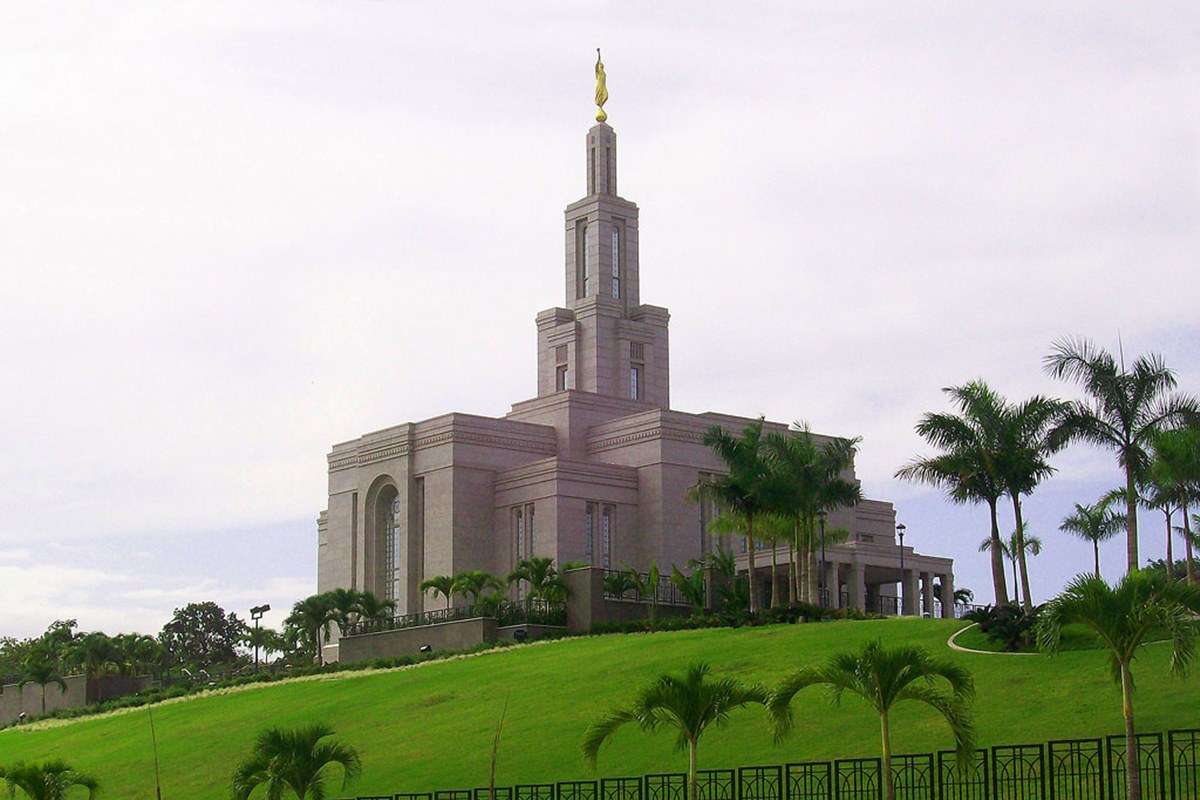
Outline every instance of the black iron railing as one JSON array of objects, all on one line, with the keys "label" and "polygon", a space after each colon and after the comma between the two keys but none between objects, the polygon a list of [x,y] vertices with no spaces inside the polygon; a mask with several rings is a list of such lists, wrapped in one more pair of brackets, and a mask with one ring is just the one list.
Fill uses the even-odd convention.
[{"label": "black iron railing", "polygon": [[388,620],[356,622],[348,626],[343,635],[351,636],[439,624],[483,617],[496,619],[501,626],[521,624],[566,625],[566,604],[561,602],[553,603],[538,599],[526,599],[519,601],[486,601],[463,607],[453,607],[415,614],[401,615]]},{"label": "black iron railing", "polygon": [[694,605],[666,575],[662,575],[654,587],[646,587],[650,576],[638,573],[638,581],[633,581],[631,572],[605,569],[603,573],[603,599],[656,604],[660,605],[689,607]]},{"label": "black iron railing", "polygon": [[[1120,734],[1106,737],[996,746],[977,750],[964,767],[953,751],[894,755],[891,770],[898,800],[1125,800],[1125,739]],[[868,757],[703,770],[698,775],[699,800],[881,800],[883,794],[882,765],[879,757]],[[1196,800],[1200,795],[1200,732],[1200,728],[1145,734],[1137,736],[1138,760],[1144,800]],[[685,773],[656,773],[644,775],[495,787],[495,800],[689,800]],[[432,792],[361,796],[357,800],[489,800],[489,788],[464,788]]]}]

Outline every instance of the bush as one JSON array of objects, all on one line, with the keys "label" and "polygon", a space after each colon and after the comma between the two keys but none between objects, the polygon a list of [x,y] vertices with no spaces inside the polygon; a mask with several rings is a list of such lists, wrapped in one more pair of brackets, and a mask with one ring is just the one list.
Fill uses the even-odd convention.
[{"label": "bush", "polygon": [[981,631],[990,639],[1002,645],[1007,652],[1019,652],[1035,649],[1035,637],[1034,628],[1037,622],[1041,607],[1035,607],[1027,613],[1020,605],[1009,603],[996,606],[989,606],[969,612],[964,618],[977,623]]}]

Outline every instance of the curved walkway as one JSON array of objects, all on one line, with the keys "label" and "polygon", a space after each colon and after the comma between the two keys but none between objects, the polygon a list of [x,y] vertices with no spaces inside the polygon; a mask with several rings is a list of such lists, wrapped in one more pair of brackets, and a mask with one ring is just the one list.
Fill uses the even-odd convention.
[{"label": "curved walkway", "polygon": [[964,632],[974,627],[977,627],[978,623],[972,623],[959,629],[948,638],[946,643],[948,647],[956,651],[973,654],[1011,656],[1036,656],[1041,654],[1036,652],[1018,652],[996,651],[987,651],[964,647],[956,643],[957,637]]}]

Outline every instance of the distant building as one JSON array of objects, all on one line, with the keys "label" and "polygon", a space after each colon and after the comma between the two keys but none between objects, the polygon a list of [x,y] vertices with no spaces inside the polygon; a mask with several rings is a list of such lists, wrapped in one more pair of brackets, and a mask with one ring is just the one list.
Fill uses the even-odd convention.
[{"label": "distant building", "polygon": [[[564,305],[537,313],[537,396],[515,404],[502,419],[455,413],[387,428],[335,445],[328,456],[328,507],[318,518],[318,591],[343,587],[366,590],[395,601],[398,616],[442,607],[418,588],[425,578],[477,569],[504,575],[529,554],[614,568],[682,565],[711,551],[714,538],[706,529],[712,510],[687,501],[686,494],[703,473],[721,473],[723,464],[701,443],[704,432],[715,424],[738,432],[751,418],[714,413],[693,414],[670,409],[669,313],[666,308],[641,302],[638,205],[618,195],[617,138],[611,126],[601,122],[587,132],[585,151],[586,196],[565,207]],[[902,557],[895,541],[895,511],[889,502],[866,499],[853,508],[832,514],[828,525],[849,529],[852,541],[826,550],[827,580],[832,603],[894,611]],[[924,613],[935,611],[934,578],[940,582],[942,608],[950,614],[953,586],[951,559],[918,555],[906,547],[904,569],[913,601],[920,591]],[[763,593],[769,592],[770,551],[757,558]],[[743,545],[731,542],[742,570],[747,569]]]}]

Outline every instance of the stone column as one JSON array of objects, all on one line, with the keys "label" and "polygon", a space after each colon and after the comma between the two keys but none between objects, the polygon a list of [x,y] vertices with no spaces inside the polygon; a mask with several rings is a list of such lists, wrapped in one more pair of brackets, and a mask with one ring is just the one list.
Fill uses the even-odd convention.
[{"label": "stone column", "polygon": [[865,567],[863,563],[855,561],[850,566],[848,581],[848,604],[850,608],[854,608],[860,611],[866,611],[866,596]]},{"label": "stone column", "polygon": [[903,586],[903,603],[902,614],[906,616],[915,616],[919,615],[918,607],[919,583],[917,572],[912,569],[905,569],[902,574],[901,579]]},{"label": "stone column", "polygon": [[922,590],[922,614],[932,617],[933,613],[933,574],[929,572],[922,572],[921,577],[923,585]]},{"label": "stone column", "polygon": [[943,618],[952,619],[954,616],[954,581],[952,574],[943,574],[940,576],[941,584],[941,591],[942,613]]},{"label": "stone column", "polygon": [[826,562],[826,568],[825,583],[829,598],[829,608],[836,609],[840,607],[840,582],[838,564],[834,562]]}]

